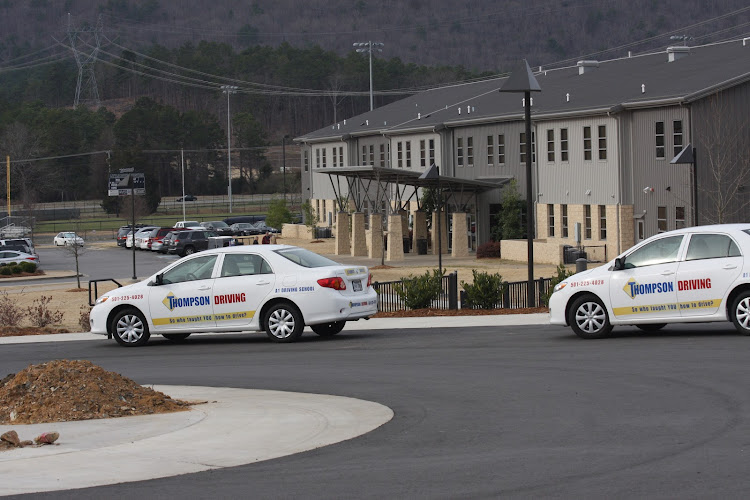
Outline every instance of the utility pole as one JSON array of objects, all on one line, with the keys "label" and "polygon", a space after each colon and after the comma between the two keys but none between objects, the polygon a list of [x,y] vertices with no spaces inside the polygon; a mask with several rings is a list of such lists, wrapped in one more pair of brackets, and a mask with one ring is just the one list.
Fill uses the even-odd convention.
[{"label": "utility pole", "polygon": [[222,85],[221,88],[223,93],[227,94],[227,140],[228,162],[228,189],[229,209],[229,213],[232,213],[232,190],[231,183],[232,179],[231,174],[231,131],[230,108],[230,95],[237,92],[238,87],[230,85]]}]

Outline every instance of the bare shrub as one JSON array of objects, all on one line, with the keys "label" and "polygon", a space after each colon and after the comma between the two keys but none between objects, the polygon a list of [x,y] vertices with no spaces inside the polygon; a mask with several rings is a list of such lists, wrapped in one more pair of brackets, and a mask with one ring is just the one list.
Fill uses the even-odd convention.
[{"label": "bare shrub", "polygon": [[34,327],[43,327],[55,324],[58,324],[62,322],[64,315],[63,311],[53,311],[48,307],[53,297],[47,296],[42,296],[38,299],[34,300],[32,306],[27,307],[27,315]]},{"label": "bare shrub", "polygon": [[10,297],[7,292],[3,291],[0,294],[0,325],[7,326],[18,326],[23,318],[23,310],[20,308],[16,299]]},{"label": "bare shrub", "polygon": [[87,305],[83,305],[80,309],[79,320],[79,325],[82,332],[86,332],[90,331],[90,315],[91,307]]}]

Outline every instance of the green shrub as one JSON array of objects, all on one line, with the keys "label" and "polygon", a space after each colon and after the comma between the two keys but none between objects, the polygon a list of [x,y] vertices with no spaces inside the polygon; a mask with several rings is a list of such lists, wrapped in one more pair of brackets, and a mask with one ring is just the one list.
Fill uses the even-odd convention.
[{"label": "green shrub", "polygon": [[24,272],[28,273],[32,273],[36,272],[37,266],[36,264],[31,262],[25,261],[20,264],[20,266]]},{"label": "green shrub", "polygon": [[493,309],[501,302],[506,285],[499,273],[491,274],[484,272],[477,272],[477,270],[473,270],[473,283],[471,284],[462,281],[461,284],[465,292],[465,305],[470,308]]},{"label": "green shrub", "polygon": [[482,244],[477,247],[477,258],[501,258],[501,246],[500,242],[487,242]]},{"label": "green shrub", "polygon": [[9,266],[2,266],[4,267],[0,267],[0,275],[8,276],[12,274],[11,270]]},{"label": "green shrub", "polygon": [[21,274],[23,271],[22,267],[18,264],[16,263],[12,263],[12,264],[8,266],[12,274]]},{"label": "green shrub", "polygon": [[562,264],[558,264],[556,271],[556,275],[552,277],[549,288],[541,297],[542,304],[547,305],[547,307],[549,303],[549,299],[553,292],[555,286],[565,279],[571,276],[575,273],[565,268]]},{"label": "green shrub", "polygon": [[418,309],[429,308],[433,300],[438,298],[442,290],[442,285],[443,271],[435,269],[431,273],[427,270],[424,275],[414,277],[402,278],[402,282],[394,284],[394,289],[397,294],[404,302],[407,308],[412,309]]}]

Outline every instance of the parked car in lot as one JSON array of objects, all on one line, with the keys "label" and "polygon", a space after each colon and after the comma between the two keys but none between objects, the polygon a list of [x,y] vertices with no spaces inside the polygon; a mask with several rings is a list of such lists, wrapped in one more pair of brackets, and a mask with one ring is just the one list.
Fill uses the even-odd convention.
[{"label": "parked car in lot", "polygon": [[285,343],[298,340],[306,324],[318,335],[328,337],[338,334],[347,322],[369,317],[378,311],[378,297],[371,285],[371,276],[367,267],[342,265],[308,250],[288,245],[246,246],[213,249],[183,258],[140,282],[110,291],[98,298],[90,314],[91,333],[105,335],[111,334],[121,346],[142,346],[149,340],[151,334],[160,334],[170,340],[183,340],[193,333],[227,331],[265,331],[271,341]]},{"label": "parked car in lot", "polygon": [[[163,238],[171,231],[175,230],[175,228],[167,227],[160,227],[152,230],[142,242],[141,249],[148,250],[158,250],[161,246]],[[158,244],[157,248],[153,247]]]},{"label": "parked car in lot", "polygon": [[216,232],[220,236],[232,236],[233,234],[232,230],[229,225],[222,221],[209,221],[207,222],[201,222],[200,225],[204,228]]},{"label": "parked car in lot", "polygon": [[230,226],[234,236],[245,236],[265,234],[261,230],[257,229],[253,224],[249,223],[235,223]]},{"label": "parked car in lot", "polygon": [[262,221],[254,223],[255,228],[259,231],[261,235],[267,232],[272,233],[278,233],[282,232],[279,229],[268,226],[266,224],[264,221]]},{"label": "parked car in lot", "polygon": [[198,221],[177,221],[174,226],[176,229],[180,229],[195,228],[201,229],[202,227]]},{"label": "parked car in lot", "polygon": [[34,263],[38,266],[41,264],[37,255],[18,251],[14,250],[4,250],[0,250],[0,265],[7,265],[13,263],[19,263],[25,261]]},{"label": "parked car in lot", "polygon": [[13,238],[11,239],[4,239],[0,240],[0,250],[10,249],[13,250],[18,250],[27,253],[36,255],[35,247],[32,240],[29,238]]},{"label": "parked car in lot", "polygon": [[[184,196],[184,201],[197,201],[198,199],[197,197],[193,195],[188,194]],[[183,201],[183,197],[180,197],[176,199],[177,202],[181,202]]]},{"label": "parked car in lot", "polygon": [[74,232],[60,232],[54,237],[53,242],[55,246],[68,246],[73,245],[84,246],[84,240]]},{"label": "parked car in lot", "polygon": [[253,224],[261,221],[265,221],[267,215],[246,215],[242,216],[233,216],[225,218],[224,222],[231,226],[232,224],[239,223],[249,223]]},{"label": "parked car in lot", "polygon": [[[132,225],[126,225],[120,227],[116,236],[116,241],[118,246],[125,247],[127,242],[127,236],[131,231]],[[135,224],[136,229],[140,229],[141,227],[145,227],[145,224]]]},{"label": "parked car in lot", "polygon": [[588,339],[606,337],[615,325],[633,325],[645,331],[656,331],[671,323],[731,321],[739,332],[750,336],[750,223],[693,227],[657,234],[632,247],[605,265],[579,273],[560,282],[549,299],[550,324],[570,326],[578,336]]},{"label": "parked car in lot", "polygon": [[176,254],[182,257],[200,251],[207,250],[208,246],[208,238],[217,236],[216,232],[205,230],[186,230],[182,231],[176,231],[169,243],[168,254]]},{"label": "parked car in lot", "polygon": [[[152,230],[157,228],[157,226],[144,226],[136,231],[134,237],[134,243],[132,240],[130,243],[130,248],[134,244],[136,249],[142,249],[143,241],[149,235]],[[126,245],[127,247],[127,240]]]},{"label": "parked car in lot", "polygon": [[160,242],[158,241],[154,242],[151,249],[160,253],[167,254],[170,247],[170,243],[172,239],[179,230],[174,229],[169,232],[164,236]]}]

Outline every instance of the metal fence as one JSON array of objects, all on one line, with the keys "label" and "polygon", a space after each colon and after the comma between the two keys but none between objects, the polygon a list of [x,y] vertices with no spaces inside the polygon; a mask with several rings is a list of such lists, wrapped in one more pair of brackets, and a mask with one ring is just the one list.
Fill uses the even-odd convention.
[{"label": "metal fence", "polygon": [[[443,277],[442,290],[438,298],[432,302],[431,307],[437,309],[453,309],[466,308],[463,289],[459,294],[457,273],[453,272]],[[393,312],[407,309],[403,299],[396,291],[397,287],[403,281],[391,281],[387,282],[374,282],[372,286],[379,295],[378,310],[381,312]],[[495,306],[499,309],[518,309],[528,307],[528,281],[519,282],[505,282],[501,301]],[[541,299],[550,290],[552,278],[540,278],[533,281],[535,301],[536,306],[541,305]]]}]

